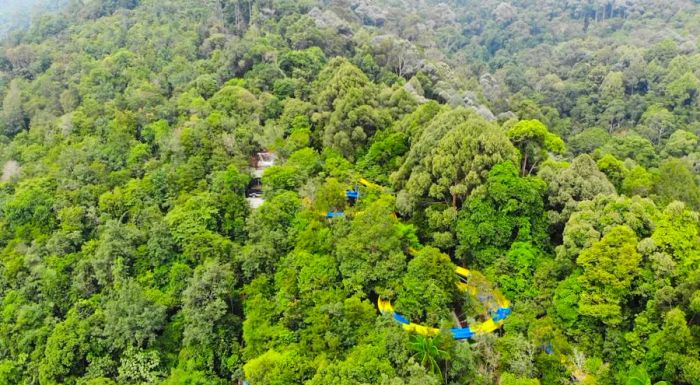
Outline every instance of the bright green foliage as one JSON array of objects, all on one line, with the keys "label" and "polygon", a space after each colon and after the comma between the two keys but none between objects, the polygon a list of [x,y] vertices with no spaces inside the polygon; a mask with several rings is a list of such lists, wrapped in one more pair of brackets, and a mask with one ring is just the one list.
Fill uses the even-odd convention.
[{"label": "bright green foliage", "polygon": [[393,377],[395,370],[387,356],[389,354],[384,346],[378,345],[361,344],[355,347],[349,354],[345,360],[336,362],[322,367],[308,383],[310,385],[319,385],[331,383],[342,385],[349,385],[371,383],[378,383],[383,376]]},{"label": "bright green foliage", "polygon": [[118,380],[129,383],[140,383],[138,382],[152,383],[158,381],[160,376],[158,369],[160,362],[157,352],[153,351],[145,352],[134,349],[128,349],[122,357],[120,366],[118,370],[119,375]]},{"label": "bright green foliage", "polygon": [[650,167],[657,164],[658,157],[652,143],[649,139],[643,137],[636,134],[630,134],[622,136],[615,136],[601,148],[601,153],[605,154],[609,153],[622,160],[631,159],[645,167]]},{"label": "bright green foliage", "polygon": [[561,323],[567,327],[574,327],[578,320],[580,312],[578,305],[582,290],[581,283],[577,276],[573,275],[560,282],[555,291],[553,299],[553,312]]},{"label": "bright green foliage", "polygon": [[[162,382],[165,385],[219,385],[224,384],[222,380],[214,378],[201,371],[177,369],[173,369],[170,375],[166,380]],[[111,385],[108,382],[106,385]]]},{"label": "bright green foliage", "polygon": [[561,167],[555,164],[547,164],[543,166],[538,175],[548,184],[548,190],[546,196],[546,205],[549,209],[548,215],[550,222],[554,224],[566,221],[578,202],[591,199],[600,194],[606,195],[615,193],[615,188],[597,166],[591,157],[587,155],[580,155],[567,167]]},{"label": "bright green foliage", "polygon": [[265,170],[263,178],[265,189],[267,191],[273,192],[283,190],[293,191],[300,187],[303,179],[303,176],[297,167],[290,166],[284,165],[286,166],[273,166]]},{"label": "bright green foliage", "polygon": [[581,314],[599,319],[608,324],[619,324],[623,318],[621,303],[624,299],[633,281],[640,271],[641,256],[636,249],[637,238],[631,228],[624,226],[619,226],[611,229],[603,238],[581,253],[576,263],[584,269],[578,279],[583,288],[579,302],[579,310]]},{"label": "bright green foliage", "polygon": [[52,187],[50,181],[45,179],[34,179],[25,181],[19,184],[15,193],[11,198],[4,201],[1,210],[9,229],[13,229],[18,235],[23,236],[38,235],[50,231],[55,223],[55,217],[52,211],[53,207],[53,198],[49,191]]},{"label": "bright green foliage", "polygon": [[535,378],[525,378],[519,377],[511,373],[505,373],[501,376],[500,385],[539,385],[540,383],[539,379]]},{"label": "bright green foliage", "polygon": [[[700,61],[695,44],[700,8],[685,0],[619,2],[489,1],[93,0],[85,1],[3,0],[0,13],[0,385],[138,385],[320,384],[379,385],[545,384],[648,385],[660,379],[676,385],[700,385],[700,231],[698,207]],[[420,338],[377,310],[377,297],[387,298],[412,321],[443,328],[479,323],[493,316],[492,289],[511,301],[511,311],[502,329],[459,342],[448,335]],[[251,163],[261,151],[275,152],[277,162],[262,174],[263,205],[253,210],[245,196],[253,190]],[[472,268],[471,283],[483,288],[481,298],[458,291],[455,265]],[[356,186],[362,195],[352,206],[344,194]],[[343,217],[325,218],[329,210],[343,210]],[[361,177],[380,186],[362,186]]]},{"label": "bright green foliage", "polygon": [[564,238],[562,247],[559,251],[565,250],[568,255],[577,256],[582,249],[589,246],[614,227],[624,225],[631,228],[641,239],[650,236],[654,229],[658,214],[658,209],[652,200],[636,197],[628,198],[623,196],[609,195],[600,195],[589,201],[581,202],[567,223],[563,234]]},{"label": "bright green foliage", "polygon": [[700,190],[695,177],[685,163],[676,159],[670,159],[663,162],[657,170],[653,174],[653,181],[654,185],[653,192],[657,197],[658,201],[663,205],[675,200],[686,202],[693,208],[700,208]]},{"label": "bright green foliage", "polygon": [[216,336],[215,326],[226,318],[228,306],[232,306],[233,295],[232,288],[235,282],[232,273],[227,265],[223,265],[210,261],[195,270],[194,274],[183,293],[184,331],[184,341],[186,345],[195,344],[210,345]]},{"label": "bright green foliage", "polygon": [[[633,367],[630,371],[626,381],[626,385],[651,385],[652,383],[650,378],[646,370],[642,367]],[[654,383],[654,385],[667,385],[667,381],[659,381]]]},{"label": "bright green foliage", "polygon": [[662,106],[653,105],[646,110],[642,116],[642,122],[645,126],[642,132],[647,134],[646,136],[653,142],[658,144],[672,132],[675,130],[675,119],[672,113]]},{"label": "bright green foliage", "polygon": [[339,182],[336,178],[329,178],[318,189],[315,196],[315,207],[321,211],[319,212],[336,211],[344,211],[346,204],[347,204],[346,193],[348,186]]},{"label": "bright green foliage", "polygon": [[342,58],[337,58],[330,61],[318,76],[317,83],[319,88],[317,102],[325,110],[315,118],[324,126],[323,135],[323,144],[340,152],[346,157],[352,159],[354,153],[368,142],[375,132],[387,126],[390,118],[384,111],[380,110],[376,96],[377,90],[361,70]]},{"label": "bright green foliage", "polygon": [[510,249],[505,255],[495,260],[493,266],[499,287],[508,298],[515,301],[535,298],[539,293],[539,289],[536,275],[539,268],[546,259],[544,253],[529,242],[513,242]]},{"label": "bright green foliage", "polygon": [[236,114],[247,117],[259,113],[261,107],[256,97],[246,89],[236,85],[227,85],[214,94],[210,100],[212,107],[218,110],[226,113],[230,115]]},{"label": "bright green foliage", "polygon": [[539,163],[547,159],[549,152],[561,154],[565,152],[565,143],[556,135],[551,133],[543,123],[537,120],[523,120],[509,128],[507,134],[512,143],[520,150],[521,162],[520,172],[523,176],[532,174],[536,170]]},{"label": "bright green foliage", "polygon": [[221,214],[212,195],[209,192],[189,197],[182,205],[177,206],[167,214],[166,219],[174,240],[182,250],[184,256],[192,260],[200,261],[210,256],[224,257],[230,255],[232,246],[231,241],[217,233],[222,219]]},{"label": "bright green foliage", "polygon": [[519,177],[518,171],[512,163],[504,163],[494,167],[489,173],[485,183],[474,191],[463,207],[456,227],[457,237],[460,243],[458,253],[463,256],[473,258],[483,265],[489,264],[514,242],[530,242],[543,245],[547,237],[543,198],[546,186],[540,179],[532,177]]},{"label": "bright green foliage", "polygon": [[4,97],[2,105],[2,111],[0,111],[0,115],[2,122],[0,125],[1,132],[5,135],[13,135],[27,128],[27,119],[24,110],[19,82],[11,82],[9,89]]},{"label": "bright green foliage", "polygon": [[62,383],[68,381],[78,373],[81,368],[76,364],[84,359],[89,348],[88,333],[86,329],[89,327],[87,322],[80,322],[75,314],[65,321],[57,325],[47,340],[44,356],[39,365],[39,374],[42,382],[50,383]]},{"label": "bright green foliage", "polygon": [[408,264],[408,269],[403,279],[402,286],[397,295],[396,308],[410,319],[417,320],[436,326],[440,326],[440,322],[449,318],[448,310],[457,295],[456,288],[456,277],[454,273],[455,267],[448,256],[433,248],[425,247]]},{"label": "bright green foliage", "polygon": [[335,253],[343,279],[343,285],[352,291],[369,293],[370,290],[379,290],[393,287],[407,263],[403,248],[407,246],[397,219],[392,216],[393,210],[393,198],[385,197],[368,206],[352,220],[347,235],[336,241]]},{"label": "bright green foliage", "polygon": [[411,343],[411,348],[415,353],[414,357],[425,367],[429,369],[432,372],[442,374],[440,367],[440,361],[448,357],[448,353],[440,348],[438,338],[433,338],[421,336],[420,335],[414,337]]},{"label": "bright green foliage", "polygon": [[596,162],[599,169],[602,172],[606,175],[608,180],[614,185],[618,192],[622,192],[622,185],[628,171],[623,162],[619,160],[610,154],[606,154]]},{"label": "bright green foliage", "polygon": [[20,371],[16,364],[9,360],[2,360],[0,363],[0,385],[9,385],[17,382],[20,376]]},{"label": "bright green foliage", "polygon": [[501,130],[468,110],[456,110],[443,113],[436,117],[413,144],[404,163],[393,177],[396,185],[403,189],[399,194],[399,208],[403,211],[411,211],[422,199],[429,198],[450,203],[455,207],[461,204],[476,186],[482,183],[491,167],[502,162],[515,159],[515,150]]},{"label": "bright green foliage", "polygon": [[587,129],[571,137],[568,142],[568,148],[575,156],[583,153],[591,153],[595,150],[605,145],[611,138],[609,133],[605,130],[601,128],[596,127]]},{"label": "bright green foliage", "polygon": [[677,307],[665,314],[662,329],[649,337],[646,364],[652,374],[662,378],[676,378],[680,381],[694,385],[699,382],[697,375],[700,367],[699,351],[697,345],[693,343],[693,338],[684,312]]},{"label": "bright green foliage", "polygon": [[358,165],[364,172],[367,177],[373,180],[388,182],[388,175],[394,170],[401,166],[402,156],[409,150],[407,135],[401,132],[394,132],[382,131],[375,136],[375,142],[371,145],[366,154],[362,159],[358,161]]},{"label": "bright green foliage", "polygon": [[685,156],[695,151],[698,144],[698,137],[694,133],[683,130],[677,130],[670,136],[664,147],[664,151],[670,156],[679,157]]},{"label": "bright green foliage", "polygon": [[245,365],[244,369],[246,377],[252,385],[258,384],[263,385],[282,385],[296,383],[301,383],[306,377],[305,373],[304,362],[298,355],[291,351],[286,351],[284,354],[271,350],[264,354],[250,361]]},{"label": "bright green foliage", "polygon": [[700,81],[692,72],[688,72],[672,82],[667,86],[666,90],[674,107],[688,107],[697,106],[698,98],[700,91]]},{"label": "bright green foliage", "polygon": [[638,165],[629,170],[622,183],[622,187],[621,192],[629,196],[638,195],[644,197],[646,197],[650,195],[654,187],[653,175],[643,167]]},{"label": "bright green foliage", "polygon": [[248,219],[246,229],[249,240],[248,244],[244,250],[241,260],[241,267],[245,276],[250,279],[259,271],[273,271],[274,266],[281,256],[289,251],[294,241],[290,236],[289,228],[300,208],[301,203],[296,193],[290,192],[284,192],[266,201],[264,205],[252,213]]}]

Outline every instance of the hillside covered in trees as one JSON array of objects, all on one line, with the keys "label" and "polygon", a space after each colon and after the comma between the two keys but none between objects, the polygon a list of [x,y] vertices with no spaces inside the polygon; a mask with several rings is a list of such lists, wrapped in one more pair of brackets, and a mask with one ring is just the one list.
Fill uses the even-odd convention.
[{"label": "hillside covered in trees", "polygon": [[[700,384],[700,3],[689,0],[339,0],[71,0],[35,2],[45,7],[27,23],[13,16],[22,2],[10,1],[0,13],[0,149],[0,385],[225,385],[372,385],[603,385]],[[474,328],[494,319],[493,298],[509,311],[495,330],[455,341],[450,328]],[[428,335],[407,330],[377,303],[383,301],[416,324],[442,331]],[[257,178],[254,166],[261,151],[275,162]],[[466,288],[457,266],[472,269]],[[265,203],[253,209],[249,197]]]}]

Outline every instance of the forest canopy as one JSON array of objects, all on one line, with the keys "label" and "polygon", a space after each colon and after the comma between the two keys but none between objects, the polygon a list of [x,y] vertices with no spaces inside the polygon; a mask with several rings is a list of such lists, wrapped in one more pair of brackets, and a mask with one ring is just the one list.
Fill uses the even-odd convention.
[{"label": "forest canopy", "polygon": [[[225,385],[339,384],[344,385],[556,385],[700,385],[700,21],[700,3],[691,0],[561,1],[537,0],[340,0],[73,0],[30,3],[0,0],[0,291],[0,385]],[[475,330],[471,337],[456,341],[452,329]],[[399,314],[425,329],[405,330]]]}]

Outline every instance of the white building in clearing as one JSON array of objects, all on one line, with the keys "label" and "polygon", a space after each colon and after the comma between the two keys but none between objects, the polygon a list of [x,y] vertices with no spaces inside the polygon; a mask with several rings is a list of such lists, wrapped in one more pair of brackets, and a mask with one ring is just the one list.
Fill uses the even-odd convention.
[{"label": "white building in clearing", "polygon": [[250,170],[253,176],[253,180],[248,187],[246,194],[246,198],[248,201],[251,208],[255,209],[259,207],[264,203],[264,199],[262,197],[262,184],[261,179],[265,170],[266,169],[274,165],[277,158],[276,154],[272,152],[258,152],[251,162],[252,166]]}]

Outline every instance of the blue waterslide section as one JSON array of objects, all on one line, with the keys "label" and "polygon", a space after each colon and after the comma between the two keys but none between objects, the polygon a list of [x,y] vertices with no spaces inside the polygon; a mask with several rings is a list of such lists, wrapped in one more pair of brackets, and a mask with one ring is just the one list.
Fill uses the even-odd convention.
[{"label": "blue waterslide section", "polygon": [[495,316],[493,317],[493,321],[498,322],[506,319],[508,315],[512,314],[512,310],[509,308],[499,308],[496,312]]},{"label": "blue waterslide section", "polygon": [[450,329],[454,339],[457,340],[467,339],[472,338],[475,334],[471,329],[467,327],[468,328],[454,328]]},{"label": "blue waterslide section", "polygon": [[394,312],[393,315],[394,319],[399,322],[406,325],[410,324],[410,321],[399,313]]}]

